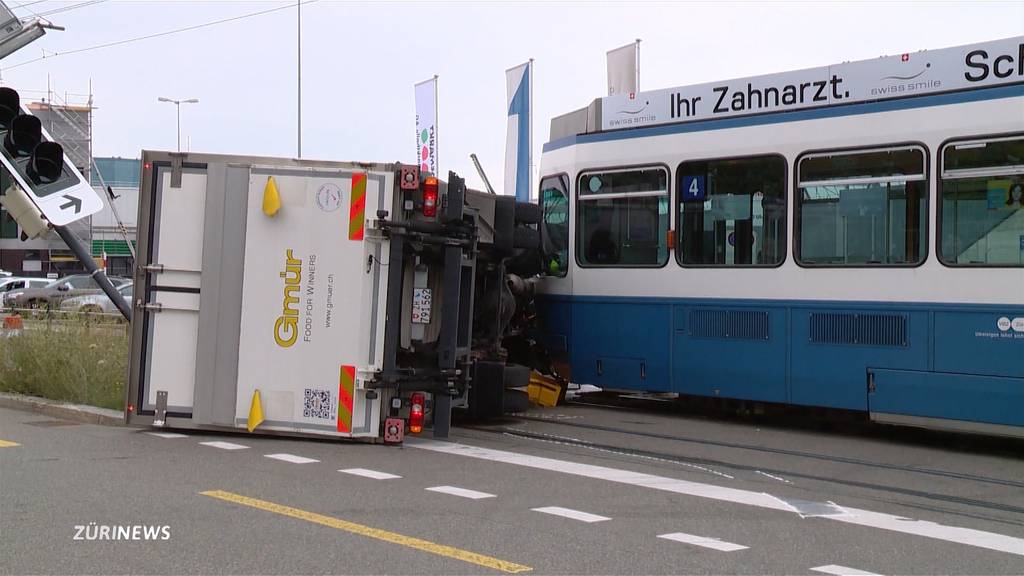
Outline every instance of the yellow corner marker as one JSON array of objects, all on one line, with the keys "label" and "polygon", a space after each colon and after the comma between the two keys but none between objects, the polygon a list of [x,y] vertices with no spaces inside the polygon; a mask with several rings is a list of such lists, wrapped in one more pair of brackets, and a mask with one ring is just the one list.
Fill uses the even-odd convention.
[{"label": "yellow corner marker", "polygon": [[265,187],[262,206],[262,210],[267,216],[272,217],[280,210],[281,206],[280,196],[273,176],[269,176]]},{"label": "yellow corner marker", "polygon": [[253,432],[264,420],[259,390],[257,388],[254,393],[251,403],[247,424],[248,432]]}]

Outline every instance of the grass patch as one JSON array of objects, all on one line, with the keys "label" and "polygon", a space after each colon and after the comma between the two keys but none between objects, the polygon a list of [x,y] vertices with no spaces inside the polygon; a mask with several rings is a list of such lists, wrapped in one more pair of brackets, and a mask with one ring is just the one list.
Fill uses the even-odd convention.
[{"label": "grass patch", "polygon": [[126,324],[72,319],[68,320],[25,321],[25,328],[19,335],[5,338],[0,335],[0,391],[33,395],[51,399],[120,410],[124,408],[124,394],[128,356],[128,329]]}]

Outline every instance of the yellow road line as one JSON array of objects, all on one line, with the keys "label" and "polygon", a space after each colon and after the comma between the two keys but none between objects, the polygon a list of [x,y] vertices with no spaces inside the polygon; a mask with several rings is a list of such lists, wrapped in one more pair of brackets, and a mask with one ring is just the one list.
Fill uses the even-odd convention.
[{"label": "yellow road line", "polygon": [[203,495],[319,524],[359,535],[416,549],[449,558],[455,559],[508,573],[518,573],[532,571],[531,567],[452,547],[336,518],[220,490],[212,490],[199,493]]},{"label": "yellow road line", "polygon": [[0,439],[0,448],[13,447],[19,446],[19,444],[15,442],[9,441],[4,440]]}]

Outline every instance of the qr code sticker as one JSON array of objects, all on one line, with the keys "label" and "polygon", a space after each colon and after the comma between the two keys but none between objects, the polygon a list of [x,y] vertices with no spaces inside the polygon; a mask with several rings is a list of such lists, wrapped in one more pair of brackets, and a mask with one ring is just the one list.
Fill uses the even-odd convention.
[{"label": "qr code sticker", "polygon": [[332,398],[329,390],[305,389],[303,417],[308,418],[330,420],[334,420],[335,416],[332,403]]}]

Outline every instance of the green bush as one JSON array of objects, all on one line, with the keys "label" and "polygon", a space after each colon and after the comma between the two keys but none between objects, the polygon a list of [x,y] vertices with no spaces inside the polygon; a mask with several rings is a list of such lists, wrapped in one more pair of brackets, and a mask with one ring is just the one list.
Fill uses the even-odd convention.
[{"label": "green bush", "polygon": [[114,409],[123,409],[124,390],[127,372],[128,346],[128,329],[126,325],[112,322],[97,322],[84,319],[25,321],[25,328],[20,334],[8,337],[0,337],[0,391],[20,393],[53,399]]}]

